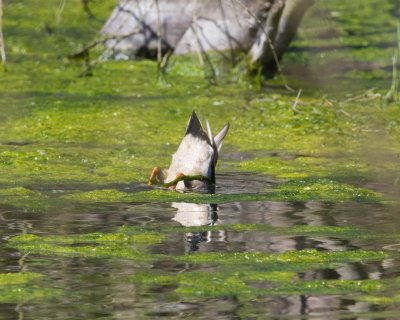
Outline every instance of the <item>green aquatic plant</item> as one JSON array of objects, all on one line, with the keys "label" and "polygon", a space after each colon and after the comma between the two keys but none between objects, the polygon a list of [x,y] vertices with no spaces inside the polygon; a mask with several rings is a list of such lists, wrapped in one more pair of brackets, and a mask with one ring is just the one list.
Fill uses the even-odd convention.
[{"label": "green aquatic plant", "polygon": [[[147,230],[143,228],[137,228],[121,227],[118,232],[109,234],[95,233],[83,235],[67,236],[55,236],[41,237],[30,234],[25,234],[11,238],[9,242],[10,246],[16,247],[22,251],[43,254],[54,254],[74,256],[122,258],[141,260],[173,259],[180,262],[201,264],[208,263],[220,265],[233,265],[237,264],[254,265],[260,264],[282,265],[290,264],[290,269],[295,265],[303,266],[307,264],[317,266],[328,266],[335,263],[348,262],[373,261],[380,260],[390,257],[389,253],[381,251],[366,251],[360,250],[350,251],[324,252],[313,250],[290,251],[283,253],[243,252],[226,253],[218,252],[198,253],[194,255],[189,255],[170,257],[158,254],[153,255],[145,251],[146,247],[153,244],[160,243],[165,239],[167,231],[172,232],[171,228],[160,232]],[[294,229],[295,233],[301,234],[300,230]],[[291,228],[287,232],[293,232]]]},{"label": "green aquatic plant", "polygon": [[41,274],[30,272],[21,272],[19,273],[4,273],[0,274],[0,303],[14,303],[41,302],[48,301],[58,297],[62,292],[58,289],[52,289],[44,287],[40,284],[40,280],[45,277]]},{"label": "green aquatic plant", "polygon": [[301,250],[297,251],[289,251],[282,253],[247,252],[229,253],[217,252],[201,253],[178,257],[177,259],[184,262],[197,263],[205,263],[229,265],[234,264],[264,264],[272,264],[285,266],[291,264],[298,264],[302,265],[307,264],[314,265],[323,265],[328,266],[335,263],[346,262],[371,261],[382,260],[390,256],[388,253],[381,251],[364,251],[360,250],[343,252],[341,251],[323,252],[315,250]]},{"label": "green aquatic plant", "polygon": [[274,191],[255,193],[215,194],[180,193],[167,190],[159,189],[129,193],[112,189],[107,189],[84,192],[74,192],[61,197],[65,200],[99,202],[180,202],[205,203],[224,203],[240,201],[306,201],[310,200],[329,201],[355,201],[380,202],[384,199],[379,193],[347,184],[328,179],[309,178],[309,179],[290,180],[281,184]]},{"label": "green aquatic plant", "polygon": [[13,285],[18,284],[22,284],[26,283],[35,279],[41,278],[44,276],[41,274],[29,272],[22,272],[20,273],[1,273],[0,276],[0,286]]},{"label": "green aquatic plant", "polygon": [[152,226],[150,225],[145,227],[139,226],[122,226],[119,230],[125,234],[135,234],[143,232],[156,232],[161,234],[178,233],[200,232],[204,232],[212,230],[222,230],[236,232],[264,232],[273,235],[296,235],[311,236],[350,238],[350,239],[357,238],[370,239],[382,237],[396,238],[396,235],[371,233],[369,231],[349,226],[319,226],[301,225],[290,227],[274,227],[268,224],[238,224],[228,224],[209,226],[196,226],[183,228],[180,226]]},{"label": "green aquatic plant", "polygon": [[152,255],[145,251],[148,245],[159,243],[164,240],[165,235],[154,232],[147,232],[143,231],[135,234],[131,233],[127,234],[122,229],[118,232],[110,234],[94,233],[85,235],[67,236],[69,237],[57,236],[41,237],[31,234],[24,234],[10,239],[10,245],[18,248],[19,250],[29,252],[41,254],[55,254],[65,256],[101,257],[133,259],[139,261],[150,261],[162,258],[162,255]]},{"label": "green aquatic plant", "polygon": [[42,193],[38,191],[29,190],[29,189],[21,187],[10,188],[0,189],[0,204],[13,206],[13,207],[30,211],[34,212],[37,211],[44,211],[50,206],[48,197]]},{"label": "green aquatic plant", "polygon": [[[21,251],[33,254],[102,259],[127,259],[142,263],[161,261],[174,262],[185,266],[185,272],[180,273],[161,271],[156,268],[145,272],[136,272],[133,276],[129,276],[130,280],[146,288],[165,286],[175,295],[187,298],[233,296],[246,300],[264,296],[310,294],[338,294],[361,293],[378,295],[389,287],[386,282],[378,280],[324,280],[304,281],[299,278],[299,273],[336,267],[348,263],[364,263],[383,260],[392,257],[393,253],[384,251],[362,250],[340,251],[296,250],[279,253],[265,252],[200,252],[188,255],[173,255],[150,253],[149,246],[165,242],[169,233],[198,232],[206,227],[189,228],[175,227],[134,227],[124,226],[114,233],[95,233],[67,236],[38,236],[30,234],[20,235],[9,240],[9,245]],[[275,228],[262,225],[227,225],[225,230],[235,232],[251,231],[266,232],[272,236],[285,234],[324,237],[367,238],[371,236],[368,232],[347,227],[320,227],[298,226],[291,228]],[[215,226],[206,228],[218,230],[224,226]],[[215,269],[211,274],[201,268]]]},{"label": "green aquatic plant", "polygon": [[359,188],[345,183],[341,183],[332,179],[320,178],[305,178],[307,179],[294,180],[290,180],[278,187],[278,194],[282,194],[286,200],[293,199],[304,201],[311,200],[340,201],[356,201],[379,202],[385,198],[379,193],[363,188]]},{"label": "green aquatic plant", "polygon": [[272,271],[273,272],[248,270],[241,271],[237,270],[233,272],[213,272],[212,274],[205,272],[196,271],[180,273],[175,275],[156,275],[152,273],[142,273],[136,274],[129,279],[134,282],[147,287],[158,286],[167,286],[175,288],[174,293],[179,296],[187,298],[194,297],[222,297],[233,296],[238,298],[243,301],[266,296],[297,295],[301,294],[324,295],[351,294],[358,293],[377,294],[385,291],[388,287],[388,283],[383,281],[375,280],[318,280],[306,281],[299,279],[298,275],[292,272]]}]

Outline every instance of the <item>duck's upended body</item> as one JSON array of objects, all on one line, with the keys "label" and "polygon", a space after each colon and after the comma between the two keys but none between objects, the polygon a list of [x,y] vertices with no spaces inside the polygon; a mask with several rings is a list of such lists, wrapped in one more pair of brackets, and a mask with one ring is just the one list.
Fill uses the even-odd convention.
[{"label": "duck's upended body", "polygon": [[187,125],[185,136],[180,144],[177,151],[172,157],[172,161],[168,169],[162,171],[156,167],[153,171],[149,181],[152,184],[156,179],[164,183],[168,183],[175,180],[180,177],[192,177],[199,176],[199,179],[178,179],[177,183],[170,186],[170,188],[178,190],[184,190],[197,189],[209,185],[215,184],[215,167],[217,163],[219,150],[221,150],[222,142],[227,133],[230,125],[226,124],[220,132],[214,138],[208,121],[206,122],[207,128],[207,134],[203,129],[201,124],[194,110]]}]

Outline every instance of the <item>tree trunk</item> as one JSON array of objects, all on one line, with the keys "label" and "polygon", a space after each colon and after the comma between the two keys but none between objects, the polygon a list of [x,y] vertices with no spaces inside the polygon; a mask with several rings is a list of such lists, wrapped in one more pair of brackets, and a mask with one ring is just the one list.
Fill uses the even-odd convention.
[{"label": "tree trunk", "polygon": [[295,35],[306,10],[313,4],[313,0],[276,0],[264,24],[259,31],[259,41],[255,42],[250,51],[251,60],[254,67],[262,67],[264,71],[267,75],[272,76],[279,68],[279,61],[281,60],[284,53],[288,48]]},{"label": "tree trunk", "polygon": [[249,54],[252,68],[262,68],[265,74],[271,75],[279,69],[279,62],[294,36],[306,9],[311,5],[313,0],[161,0],[121,0],[104,26],[101,32],[106,40],[107,56],[126,59],[141,56],[160,59],[168,51],[178,55],[192,52],[203,53],[210,51],[225,52],[229,49],[233,55],[242,52]]}]

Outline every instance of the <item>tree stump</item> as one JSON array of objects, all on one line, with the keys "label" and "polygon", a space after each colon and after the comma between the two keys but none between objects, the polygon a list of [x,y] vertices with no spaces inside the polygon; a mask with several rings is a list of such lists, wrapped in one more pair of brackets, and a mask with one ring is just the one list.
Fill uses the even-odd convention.
[{"label": "tree stump", "polygon": [[257,69],[261,68],[264,74],[271,76],[279,69],[279,62],[293,39],[306,10],[314,1],[312,0],[156,0],[121,0],[100,32],[105,36],[106,56],[123,59],[138,57],[152,58],[161,60],[163,56],[169,53],[180,55],[193,52],[204,53],[211,51],[222,52],[230,51],[234,54],[245,53],[249,58],[251,68]]}]

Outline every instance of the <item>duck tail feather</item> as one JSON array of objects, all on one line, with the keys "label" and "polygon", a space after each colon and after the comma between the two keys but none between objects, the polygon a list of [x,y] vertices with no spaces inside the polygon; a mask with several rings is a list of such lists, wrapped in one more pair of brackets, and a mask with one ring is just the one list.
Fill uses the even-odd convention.
[{"label": "duck tail feather", "polygon": [[206,124],[208,135],[209,138],[211,142],[214,142],[214,140],[211,129],[210,125],[208,121],[209,120],[206,120]]},{"label": "duck tail feather", "polygon": [[185,135],[191,134],[192,136],[197,137],[208,142],[209,142],[209,139],[207,135],[204,131],[200,121],[194,110],[188,122]]},{"label": "duck tail feather", "polygon": [[215,145],[217,146],[218,152],[221,148],[222,144],[222,142],[228,132],[229,128],[229,124],[228,122],[214,138]]}]

